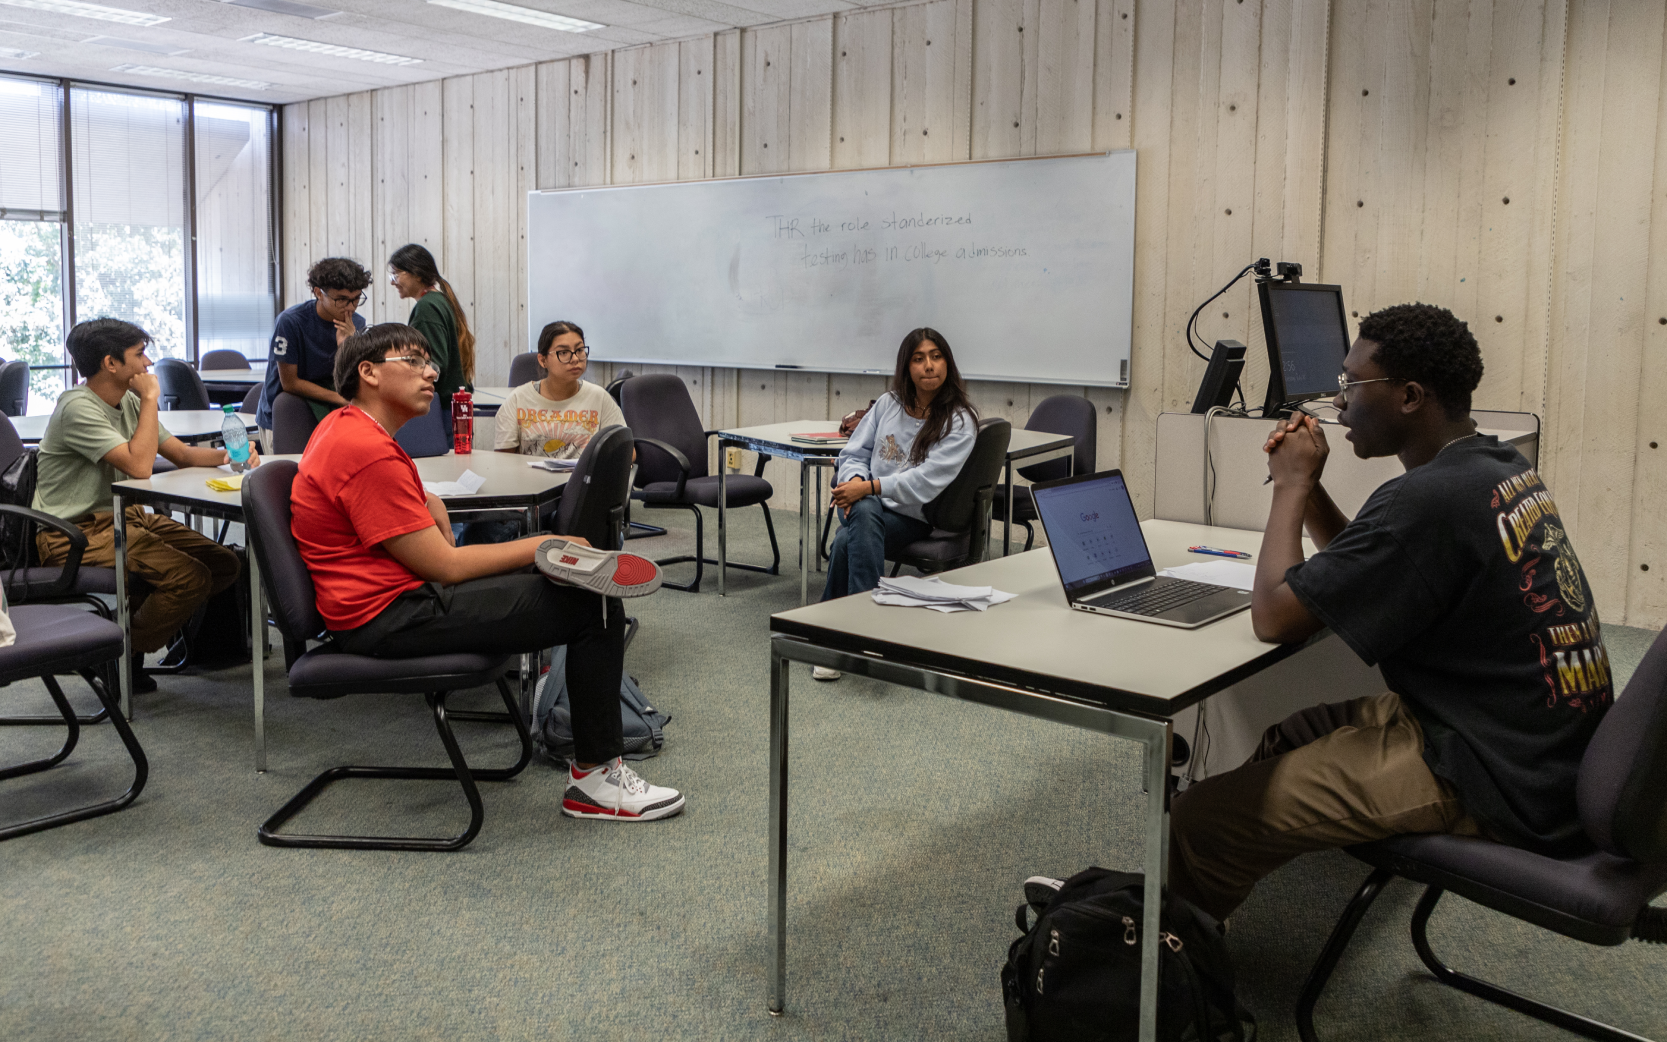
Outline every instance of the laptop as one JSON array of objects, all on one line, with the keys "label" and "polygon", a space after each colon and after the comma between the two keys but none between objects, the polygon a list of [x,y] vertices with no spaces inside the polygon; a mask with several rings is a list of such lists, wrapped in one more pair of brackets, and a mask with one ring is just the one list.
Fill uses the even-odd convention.
[{"label": "laptop", "polygon": [[1157,576],[1121,471],[1109,471],[1034,484],[1031,492],[1071,609],[1184,628],[1197,628],[1251,606],[1250,592],[1211,584]]}]

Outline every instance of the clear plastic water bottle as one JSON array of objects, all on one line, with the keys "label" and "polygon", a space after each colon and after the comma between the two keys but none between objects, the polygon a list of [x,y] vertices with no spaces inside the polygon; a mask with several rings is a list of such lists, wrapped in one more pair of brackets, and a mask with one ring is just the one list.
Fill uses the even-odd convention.
[{"label": "clear plastic water bottle", "polygon": [[225,418],[222,427],[224,445],[230,458],[231,466],[234,472],[241,472],[247,469],[251,451],[245,424],[235,413],[236,406],[228,404],[223,407]]}]

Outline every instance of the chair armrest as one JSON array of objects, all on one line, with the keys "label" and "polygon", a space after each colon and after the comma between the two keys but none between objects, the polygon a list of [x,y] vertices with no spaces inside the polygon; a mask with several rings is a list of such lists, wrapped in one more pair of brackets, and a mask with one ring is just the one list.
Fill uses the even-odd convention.
[{"label": "chair armrest", "polygon": [[[43,526],[63,534],[69,542],[69,552],[58,578],[38,590],[25,583],[19,601],[25,601],[32,595],[47,597],[63,596],[74,589],[78,575],[78,569],[87,546],[87,537],[79,527],[53,515],[12,504],[0,504],[0,515],[9,514],[18,516],[38,526]],[[8,594],[12,593],[10,580],[6,583]]]},{"label": "chair armrest", "polygon": [[634,445],[640,450],[644,446],[652,447],[668,454],[680,470],[674,495],[678,499],[682,499],[685,492],[685,485],[691,470],[691,463],[683,453],[672,445],[656,439],[639,437],[634,439]]}]

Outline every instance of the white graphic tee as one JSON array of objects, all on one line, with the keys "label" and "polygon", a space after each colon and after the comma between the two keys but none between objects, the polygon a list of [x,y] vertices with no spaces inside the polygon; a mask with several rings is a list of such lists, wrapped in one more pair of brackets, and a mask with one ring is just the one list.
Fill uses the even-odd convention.
[{"label": "white graphic tee", "polygon": [[563,401],[552,401],[539,392],[543,381],[533,381],[514,388],[496,415],[494,449],[513,449],[521,454],[559,458],[577,458],[595,433],[608,426],[625,424],[618,405],[604,389],[595,384],[581,381],[577,393]]}]

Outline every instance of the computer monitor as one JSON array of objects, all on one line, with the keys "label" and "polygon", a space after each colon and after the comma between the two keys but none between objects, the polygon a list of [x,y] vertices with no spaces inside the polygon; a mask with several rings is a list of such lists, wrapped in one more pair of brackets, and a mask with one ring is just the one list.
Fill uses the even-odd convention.
[{"label": "computer monitor", "polygon": [[1232,340],[1218,340],[1214,346],[1211,357],[1191,410],[1195,414],[1208,412],[1211,407],[1227,408],[1244,366],[1247,349],[1242,343]]},{"label": "computer monitor", "polygon": [[1340,286],[1271,281],[1259,283],[1258,288],[1270,366],[1265,414],[1271,416],[1282,406],[1336,395],[1337,379],[1350,345],[1348,329]]}]

